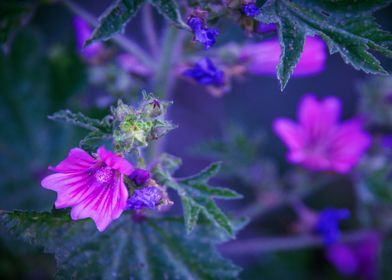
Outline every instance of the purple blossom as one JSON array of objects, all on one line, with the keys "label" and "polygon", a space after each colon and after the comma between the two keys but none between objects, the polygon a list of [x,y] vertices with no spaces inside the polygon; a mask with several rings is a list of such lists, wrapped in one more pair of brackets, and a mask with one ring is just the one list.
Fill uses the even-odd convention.
[{"label": "purple blossom", "polygon": [[123,158],[107,150],[103,146],[97,149],[97,158],[93,158],[86,152],[78,147],[71,150],[67,158],[61,162],[55,167],[49,167],[49,169],[57,173],[48,176],[42,180],[41,184],[44,188],[52,190],[57,192],[57,198],[55,202],[55,208],[65,208],[72,207],[71,214],[71,218],[74,220],[84,219],[89,217],[93,219],[99,231],[104,231],[109,224],[115,219],[119,218],[125,208],[128,197],[128,191],[123,180],[123,176],[131,174],[134,169],[132,165]]},{"label": "purple blossom", "polygon": [[[239,58],[245,65],[247,72],[254,75],[276,75],[277,67],[279,62],[282,49],[278,39],[276,38],[270,40],[257,43],[249,43],[244,45],[241,49]],[[327,53],[325,45],[321,39],[317,38],[307,37],[304,46],[300,59],[293,72],[293,77],[300,77],[318,74],[324,70]]]},{"label": "purple blossom", "polygon": [[306,95],[299,105],[298,116],[299,121],[297,122],[284,118],[280,118],[275,121],[273,126],[275,131],[289,149],[287,157],[290,162],[303,165],[303,166],[312,170],[327,171],[333,171],[341,173],[347,173],[356,165],[371,143],[371,136],[363,130],[361,121],[355,119],[338,124],[341,108],[340,100],[335,97],[329,97],[321,101],[317,100],[314,95]]},{"label": "purple blossom", "polygon": [[315,227],[316,232],[322,235],[325,244],[330,245],[334,243],[339,240],[340,236],[339,223],[342,220],[350,218],[350,212],[346,209],[338,209],[328,208],[319,213],[318,220]]},{"label": "purple blossom", "polygon": [[209,85],[217,87],[223,86],[225,81],[225,77],[224,72],[216,67],[213,62],[209,58],[205,58],[205,59],[195,64],[192,68],[187,70],[183,72],[183,76],[191,77],[193,79],[198,83],[202,85]]},{"label": "purple blossom", "polygon": [[133,171],[133,172],[129,177],[135,184],[141,186],[145,184],[151,177],[151,176],[148,170],[138,168]]},{"label": "purple blossom", "polygon": [[144,77],[147,76],[151,75],[151,69],[142,63],[135,57],[127,53],[122,53],[117,56],[117,62],[121,68],[127,72]]},{"label": "purple blossom", "polygon": [[361,240],[351,243],[346,244],[338,243],[328,247],[326,253],[326,257],[336,268],[343,276],[359,276],[363,279],[369,280],[373,280],[377,279],[377,261],[381,243],[381,238],[377,233],[371,232]]},{"label": "purple blossom", "polygon": [[74,17],[73,22],[74,27],[76,35],[76,42],[77,48],[81,56],[88,60],[95,60],[99,58],[102,54],[104,50],[104,46],[101,43],[97,42],[91,44],[87,47],[84,47],[85,42],[91,37],[92,33],[92,31],[86,21],[79,17]]},{"label": "purple blossom", "polygon": [[162,194],[161,190],[156,187],[150,186],[140,189],[136,189],[133,194],[127,202],[126,210],[138,210],[146,208],[153,209],[159,204],[162,198]]},{"label": "purple blossom", "polygon": [[197,41],[204,45],[205,48],[207,49],[214,45],[216,41],[216,36],[220,34],[219,33],[217,29],[213,28],[209,28],[205,25],[203,20],[199,17],[192,16],[188,19],[187,23],[188,25],[192,30],[194,34],[194,41]]},{"label": "purple blossom", "polygon": [[261,11],[260,10],[256,5],[255,3],[247,3],[242,6],[242,11],[246,16],[251,17],[255,17],[259,15]]},{"label": "purple blossom", "polygon": [[276,24],[274,23],[265,23],[259,22],[256,28],[256,32],[259,33],[263,33],[272,32],[277,30]]}]

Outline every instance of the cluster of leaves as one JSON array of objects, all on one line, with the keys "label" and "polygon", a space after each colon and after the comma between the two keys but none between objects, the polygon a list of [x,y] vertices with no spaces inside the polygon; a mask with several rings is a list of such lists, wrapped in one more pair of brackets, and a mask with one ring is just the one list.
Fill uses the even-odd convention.
[{"label": "cluster of leaves", "polygon": [[263,23],[278,23],[279,29],[278,33],[282,47],[282,52],[277,74],[283,89],[286,85],[302,53],[306,36],[318,35],[327,43],[331,54],[339,52],[345,62],[351,64],[354,68],[373,74],[387,74],[377,59],[368,50],[372,50],[388,57],[392,57],[392,34],[381,29],[372,14],[392,2],[389,0],[367,1],[344,0],[340,1],[294,0],[270,0],[263,5],[261,14],[256,18]]},{"label": "cluster of leaves", "polygon": [[50,119],[63,122],[81,127],[91,131],[85,138],[80,141],[80,146],[87,151],[93,152],[101,145],[106,142],[110,144],[114,143],[115,149],[119,152],[132,152],[137,148],[147,146],[149,142],[156,140],[164,135],[175,127],[171,122],[165,120],[164,116],[168,106],[172,103],[168,102],[162,102],[151,95],[144,93],[142,101],[138,107],[129,106],[119,100],[117,106],[112,107],[111,114],[105,117],[101,120],[90,118],[80,113],[74,113],[68,110],[62,110],[50,116]]},{"label": "cluster of leaves", "polygon": [[[96,229],[93,222],[89,220],[79,221],[71,221],[67,211],[38,212],[28,212],[18,211],[12,212],[0,211],[0,223],[4,226],[15,236],[33,245],[43,247],[46,252],[54,254],[58,267],[56,275],[57,279],[180,279],[236,279],[240,270],[237,266],[222,258],[215,249],[213,245],[226,241],[227,237],[205,223],[199,226],[191,236],[186,235],[182,221],[176,218],[162,218],[150,219],[139,222],[132,222],[128,214],[117,220],[105,233],[99,233]],[[236,225],[236,229],[242,227],[243,223],[239,221]]]},{"label": "cluster of leaves", "polygon": [[154,178],[160,183],[176,190],[181,199],[183,208],[186,229],[189,234],[193,231],[198,222],[200,214],[203,214],[213,225],[222,230],[232,238],[235,232],[234,226],[230,220],[216,204],[215,199],[238,199],[243,196],[234,191],[226,188],[210,186],[208,182],[213,177],[219,172],[221,164],[218,162],[212,164],[197,174],[186,178],[177,179],[173,177],[175,171],[181,166],[181,159],[165,154],[163,154],[153,169]]}]

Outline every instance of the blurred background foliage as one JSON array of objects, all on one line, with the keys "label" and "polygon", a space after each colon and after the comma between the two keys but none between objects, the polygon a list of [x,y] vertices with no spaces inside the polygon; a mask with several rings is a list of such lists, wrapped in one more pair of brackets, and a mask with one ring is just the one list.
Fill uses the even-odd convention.
[{"label": "blurred background foliage", "polygon": [[[228,202],[223,205],[228,211],[251,215],[255,219],[238,237],[283,235],[290,232],[295,215],[286,204],[291,193],[301,193],[306,197],[305,202],[315,210],[329,206],[350,208],[354,213],[354,219],[344,223],[344,229],[353,228],[364,218],[359,209],[353,182],[339,176],[312,174],[302,169],[290,170],[284,156],[285,148],[272,133],[271,123],[278,116],[294,117],[298,102],[305,92],[313,92],[320,97],[334,95],[342,99],[345,119],[357,112],[368,117],[369,129],[381,135],[392,132],[392,104],[385,102],[385,96],[392,94],[392,79],[379,78],[368,80],[364,74],[354,70],[335,55],[329,57],[326,70],[319,76],[292,80],[282,94],[275,78],[247,77],[234,83],[231,92],[221,98],[212,97],[199,85],[192,86],[180,79],[171,97],[175,101],[170,113],[172,121],[180,126],[168,136],[167,151],[183,158],[184,164],[178,175],[189,174],[203,167],[212,160],[223,160],[224,175],[218,180],[246,195],[242,201]],[[2,209],[50,209],[55,195],[40,188],[40,181],[48,172],[46,168],[62,159],[70,148],[76,146],[85,131],[49,121],[46,116],[66,107],[93,117],[102,117],[105,113],[104,107],[111,104],[118,96],[130,101],[136,97],[143,82],[125,77],[113,65],[103,70],[112,69],[109,86],[91,83],[92,72],[102,74],[99,68],[89,69],[76,52],[72,16],[62,5],[42,5],[32,14],[24,7],[15,8],[15,16],[0,32],[0,41],[8,40],[0,55],[0,204]],[[244,268],[242,279],[343,279],[326,260],[321,246],[298,250],[260,253],[243,256],[226,255]],[[364,194],[371,213],[378,213],[382,227],[392,225],[390,206],[392,202],[390,167],[392,149],[375,147],[358,169],[362,171],[357,180],[375,195]],[[0,229],[0,279],[49,279],[55,270],[53,257],[17,242]],[[392,237],[385,238],[380,266],[384,272],[384,279],[391,279]],[[222,30],[218,45],[228,41],[241,41],[246,38],[235,25]],[[97,15],[108,5],[109,1],[83,1],[83,6]],[[392,29],[391,8],[379,11],[377,18],[388,31]],[[139,28],[142,16],[137,16],[126,34],[136,39],[144,37]],[[122,96],[117,89],[125,84],[129,84],[129,96]],[[12,27],[28,19],[29,23],[15,31]],[[369,171],[367,162],[382,162]],[[382,61],[388,70],[392,68],[391,61]],[[160,15],[154,13],[157,23],[161,21]],[[323,185],[318,192],[313,190],[317,185]]]}]

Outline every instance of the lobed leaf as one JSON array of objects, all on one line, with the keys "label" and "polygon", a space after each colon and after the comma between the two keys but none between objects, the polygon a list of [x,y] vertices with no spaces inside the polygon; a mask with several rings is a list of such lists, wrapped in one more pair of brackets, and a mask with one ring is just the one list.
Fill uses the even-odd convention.
[{"label": "lobed leaf", "polygon": [[382,67],[379,61],[370,51],[372,50],[386,56],[392,57],[392,35],[388,32],[381,29],[372,15],[373,12],[391,3],[391,0],[365,1],[344,0],[336,1],[319,1],[313,0],[309,1],[301,0],[292,1],[286,0],[274,0],[266,2],[262,9],[262,13],[255,19],[267,23],[279,23],[279,37],[283,50],[278,68],[278,76],[283,90],[301,54],[305,37],[317,35],[324,39],[328,45],[331,53],[339,52],[345,62],[352,65],[355,69],[374,74],[387,74],[386,70]]},{"label": "lobed leaf", "polygon": [[99,25],[95,29],[90,39],[86,41],[86,46],[92,43],[92,42],[106,40],[110,38],[114,35],[123,31],[126,25],[137,13],[142,4],[146,1],[144,0],[117,0],[115,4],[107,9],[99,21]]},{"label": "lobed leaf", "polygon": [[197,235],[186,235],[181,221],[175,218],[151,219],[137,223],[125,216],[115,222],[104,233],[99,233],[96,229],[93,222],[87,220],[79,221],[71,221],[67,211],[56,211],[52,213],[27,212],[19,211],[10,212],[6,211],[0,211],[0,223],[4,226],[14,235],[33,245],[43,246],[46,252],[54,254],[58,268],[56,279],[185,279],[237,279],[239,268],[219,255],[213,245],[225,241],[224,237],[220,236],[210,227],[206,225],[199,227]]}]

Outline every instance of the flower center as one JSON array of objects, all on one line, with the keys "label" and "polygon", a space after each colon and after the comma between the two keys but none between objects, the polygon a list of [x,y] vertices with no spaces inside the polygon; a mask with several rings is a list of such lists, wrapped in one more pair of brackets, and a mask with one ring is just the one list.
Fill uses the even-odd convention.
[{"label": "flower center", "polygon": [[108,183],[112,178],[114,173],[113,169],[107,166],[103,166],[96,171],[94,175],[96,179],[99,183]]}]

